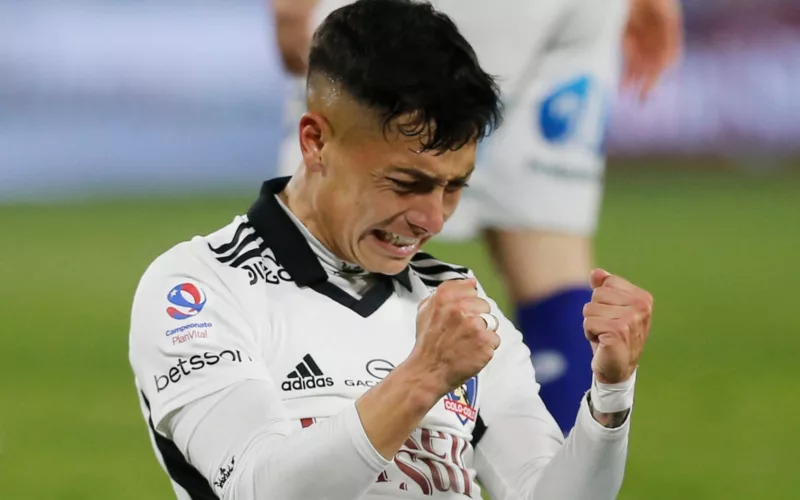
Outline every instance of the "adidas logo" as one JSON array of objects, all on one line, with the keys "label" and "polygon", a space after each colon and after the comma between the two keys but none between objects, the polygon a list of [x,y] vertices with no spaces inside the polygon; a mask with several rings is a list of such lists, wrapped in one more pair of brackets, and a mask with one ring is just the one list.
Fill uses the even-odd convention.
[{"label": "adidas logo", "polygon": [[287,380],[282,383],[281,387],[283,391],[302,390],[329,387],[334,385],[334,380],[330,377],[325,377],[323,373],[309,353],[303,357],[303,361],[297,365],[295,369],[287,375]]}]

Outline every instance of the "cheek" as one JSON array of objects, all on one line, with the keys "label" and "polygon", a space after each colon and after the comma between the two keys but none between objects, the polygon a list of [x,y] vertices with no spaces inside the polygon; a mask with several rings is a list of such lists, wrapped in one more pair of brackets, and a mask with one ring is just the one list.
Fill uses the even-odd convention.
[{"label": "cheek", "polygon": [[458,191],[453,193],[446,193],[444,197],[443,204],[443,209],[444,219],[447,220],[455,211],[457,207],[461,197],[462,191]]},{"label": "cheek", "polygon": [[331,195],[325,217],[343,235],[363,232],[364,228],[375,223],[375,211],[376,205],[375,200],[361,190],[353,189],[351,185],[347,188],[337,189]]},{"label": "cheek", "polygon": [[377,223],[383,223],[391,221],[408,209],[406,198],[399,197],[396,193],[389,191],[382,190],[380,191],[361,192],[356,195],[356,205],[355,209],[359,220],[365,225],[373,225]]}]

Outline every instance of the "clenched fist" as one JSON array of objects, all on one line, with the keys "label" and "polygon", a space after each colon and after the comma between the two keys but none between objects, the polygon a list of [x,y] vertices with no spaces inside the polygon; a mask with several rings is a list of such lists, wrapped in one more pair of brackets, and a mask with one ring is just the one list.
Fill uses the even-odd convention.
[{"label": "clenched fist", "polygon": [[591,302],[585,305],[583,312],[585,334],[591,345],[594,352],[592,367],[595,376],[599,382],[609,384],[622,382],[630,378],[636,369],[646,340],[650,331],[653,302],[652,295],[621,277],[613,275],[601,269],[595,269],[591,274],[591,285],[594,291]]},{"label": "clenched fist", "polygon": [[500,344],[500,338],[495,331],[497,327],[497,319],[490,314],[490,304],[478,296],[477,281],[473,278],[443,282],[432,295],[421,302],[418,309],[416,345],[411,355],[436,382],[436,390],[443,395],[459,386],[482,370],[489,363]]}]

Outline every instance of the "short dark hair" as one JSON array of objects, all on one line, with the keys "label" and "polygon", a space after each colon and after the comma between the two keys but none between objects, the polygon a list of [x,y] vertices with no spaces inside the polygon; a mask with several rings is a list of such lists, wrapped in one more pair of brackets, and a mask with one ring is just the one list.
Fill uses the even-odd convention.
[{"label": "short dark hair", "polygon": [[358,0],[331,13],[314,33],[309,59],[309,82],[313,75],[321,73],[330,78],[364,105],[380,112],[386,128],[396,118],[409,113],[417,117],[413,122],[400,126],[400,132],[408,136],[419,136],[428,131],[432,132],[423,142],[423,151],[437,151],[456,150],[473,141],[479,141],[493,132],[500,124],[502,113],[499,88],[495,80],[482,69],[473,49],[460,33],[451,19],[427,3],[408,0]]}]

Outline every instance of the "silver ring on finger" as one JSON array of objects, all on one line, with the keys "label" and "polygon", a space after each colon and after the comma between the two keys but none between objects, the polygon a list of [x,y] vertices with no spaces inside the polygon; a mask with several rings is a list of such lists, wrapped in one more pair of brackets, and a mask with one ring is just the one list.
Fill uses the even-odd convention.
[{"label": "silver ring on finger", "polygon": [[485,321],[487,330],[494,332],[496,332],[499,326],[499,322],[497,318],[493,314],[487,313],[480,313],[480,317]]}]

